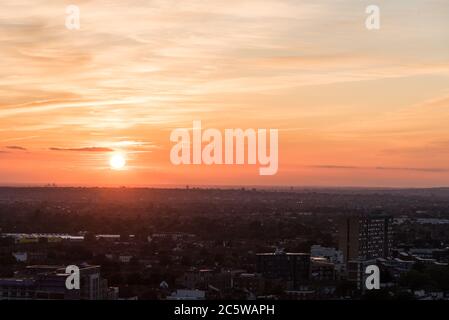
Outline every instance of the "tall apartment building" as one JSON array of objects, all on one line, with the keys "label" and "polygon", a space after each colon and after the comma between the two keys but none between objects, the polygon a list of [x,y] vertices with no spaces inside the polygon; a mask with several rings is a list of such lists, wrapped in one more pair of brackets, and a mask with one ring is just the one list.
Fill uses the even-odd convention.
[{"label": "tall apartment building", "polygon": [[345,261],[358,260],[362,261],[379,258],[386,258],[391,255],[393,232],[392,227],[393,217],[382,215],[371,215],[369,216],[359,216],[345,217],[340,221],[339,230],[339,248],[343,253]]}]

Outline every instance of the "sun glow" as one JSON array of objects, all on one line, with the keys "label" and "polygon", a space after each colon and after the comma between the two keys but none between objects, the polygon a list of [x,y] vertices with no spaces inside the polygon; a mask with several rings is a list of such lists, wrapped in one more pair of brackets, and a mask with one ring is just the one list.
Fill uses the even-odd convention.
[{"label": "sun glow", "polygon": [[116,170],[121,170],[125,168],[126,164],[126,160],[124,155],[120,153],[112,155],[109,161],[109,162],[111,169]]}]

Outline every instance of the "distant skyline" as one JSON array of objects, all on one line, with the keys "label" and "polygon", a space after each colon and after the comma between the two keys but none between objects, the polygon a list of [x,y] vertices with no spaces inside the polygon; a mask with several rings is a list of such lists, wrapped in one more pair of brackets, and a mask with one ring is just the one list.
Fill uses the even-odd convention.
[{"label": "distant skyline", "polygon": [[[137,1],[103,0],[94,1],[4,0],[0,12],[0,168],[0,185],[42,185],[53,183],[60,185],[139,186],[227,185],[280,186],[436,187],[449,185],[449,13],[447,0],[417,0],[375,1],[381,9],[381,30],[371,32],[365,28],[366,8],[372,1],[328,0],[301,1],[281,0],[178,1],[174,0]],[[204,128],[279,128],[279,170],[275,176],[259,176],[257,166],[175,166],[170,163],[170,131],[175,128],[191,127],[193,120],[201,120]],[[66,5],[78,5],[81,11],[81,30],[65,29]],[[123,156],[121,167],[111,170],[111,157],[118,152]]]}]

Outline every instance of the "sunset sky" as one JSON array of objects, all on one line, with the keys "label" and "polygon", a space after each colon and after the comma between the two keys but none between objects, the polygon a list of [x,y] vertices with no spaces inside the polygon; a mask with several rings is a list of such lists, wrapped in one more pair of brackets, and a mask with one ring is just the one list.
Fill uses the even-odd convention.
[{"label": "sunset sky", "polygon": [[[0,4],[0,185],[32,184],[149,186],[154,185],[246,185],[412,187],[449,186],[449,8],[447,0],[308,0],[206,0],[147,0],[82,0],[62,1],[40,0],[3,0]],[[194,120],[201,120],[204,128],[279,128],[279,172],[273,176],[258,176],[258,166],[173,166],[170,161],[170,131],[176,128],[191,127]],[[381,30],[371,32],[365,28],[365,7],[375,3],[381,7]],[[66,5],[78,5],[81,11],[81,30],[69,30],[65,27]],[[127,164],[124,170],[111,170],[109,163],[111,156],[119,152],[126,156]]]}]

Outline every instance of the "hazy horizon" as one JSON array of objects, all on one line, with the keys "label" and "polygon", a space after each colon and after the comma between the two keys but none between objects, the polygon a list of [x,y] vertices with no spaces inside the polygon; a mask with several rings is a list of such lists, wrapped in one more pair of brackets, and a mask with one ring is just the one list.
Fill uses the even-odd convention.
[{"label": "hazy horizon", "polygon": [[372,187],[366,186],[353,186],[349,185],[345,186],[341,186],[297,185],[220,185],[204,185],[161,184],[155,185],[88,185],[66,184],[57,184],[51,183],[43,184],[19,183],[17,184],[0,184],[0,188],[49,188],[75,188],[98,189],[104,188],[105,189],[170,189],[221,189],[225,190],[230,189],[239,189],[243,188],[247,189],[256,188],[254,189],[268,190],[272,189],[279,190],[292,190],[311,189],[324,190],[328,189],[333,190],[395,190],[416,190],[449,189],[449,186],[417,187],[385,186]]}]

